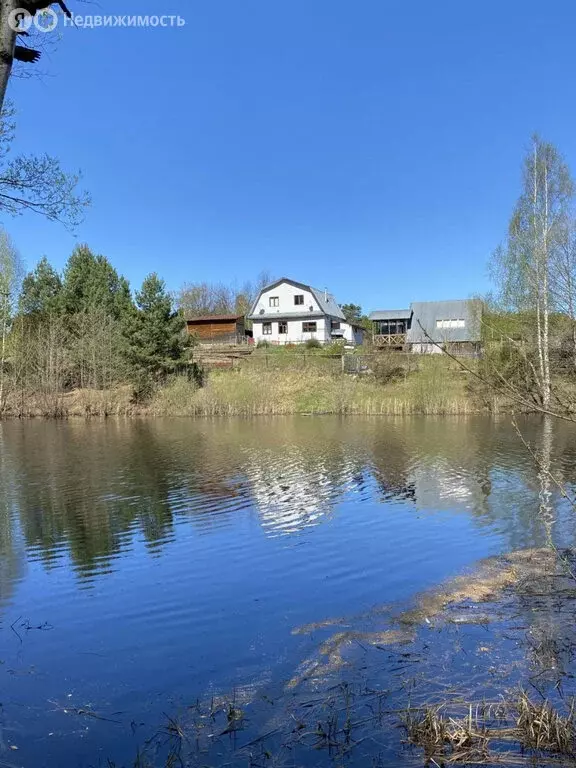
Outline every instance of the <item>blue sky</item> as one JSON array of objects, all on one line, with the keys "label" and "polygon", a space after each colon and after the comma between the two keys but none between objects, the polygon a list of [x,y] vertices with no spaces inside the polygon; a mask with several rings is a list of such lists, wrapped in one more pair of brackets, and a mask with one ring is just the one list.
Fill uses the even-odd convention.
[{"label": "blue sky", "polygon": [[186,18],[186,27],[167,29],[65,29],[55,51],[44,59],[42,79],[13,80],[10,94],[18,110],[18,147],[51,152],[69,169],[81,169],[94,202],[76,236],[33,215],[3,221],[30,268],[44,254],[60,269],[77,241],[107,256],[136,288],[148,272],[156,270],[173,290],[186,281],[247,279],[263,269],[331,290],[340,302],[360,302],[365,310],[404,305],[414,300],[466,297],[488,289],[486,261],[504,233],[509,213],[518,194],[522,155],[534,130],[558,145],[576,171],[576,116],[574,43],[576,4],[563,0],[549,4],[530,0],[483,3],[367,0],[235,0],[108,2],[86,5],[68,0],[76,13],[175,13]]}]

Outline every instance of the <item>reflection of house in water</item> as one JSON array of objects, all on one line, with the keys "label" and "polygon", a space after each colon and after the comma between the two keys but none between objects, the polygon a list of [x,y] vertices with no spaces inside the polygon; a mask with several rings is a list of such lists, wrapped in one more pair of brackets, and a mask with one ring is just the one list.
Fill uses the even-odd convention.
[{"label": "reflection of house in water", "polygon": [[293,446],[281,454],[271,451],[255,455],[247,474],[251,487],[253,499],[259,514],[262,526],[268,532],[279,535],[291,533],[320,523],[333,508],[338,499],[348,492],[357,491],[363,487],[364,477],[357,464],[350,460],[335,461],[334,454],[312,458],[300,448]]},{"label": "reflection of house in water", "polygon": [[431,511],[440,510],[468,510],[479,512],[485,508],[487,498],[491,489],[489,474],[480,472],[478,465],[474,469],[461,466],[454,466],[453,462],[438,456],[434,461],[420,463],[413,466],[410,472],[410,482],[415,491],[414,498],[417,507]]}]

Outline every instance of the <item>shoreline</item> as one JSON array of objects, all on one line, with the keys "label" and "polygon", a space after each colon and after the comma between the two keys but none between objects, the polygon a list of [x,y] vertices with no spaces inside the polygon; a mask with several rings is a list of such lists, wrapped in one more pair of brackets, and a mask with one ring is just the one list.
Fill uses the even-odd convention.
[{"label": "shoreline", "polygon": [[489,399],[480,396],[471,389],[466,377],[445,365],[435,363],[416,373],[382,382],[373,377],[345,376],[308,370],[257,370],[244,367],[228,371],[214,370],[209,373],[202,387],[184,377],[174,377],[165,386],[157,388],[150,398],[142,402],[135,401],[133,388],[127,385],[105,390],[83,389],[54,393],[13,393],[7,397],[2,419],[44,418],[50,419],[122,417],[126,418],[157,417],[186,417],[201,418],[219,416],[253,417],[298,415],[315,416],[440,416],[497,415],[508,410],[504,401],[495,397]]}]

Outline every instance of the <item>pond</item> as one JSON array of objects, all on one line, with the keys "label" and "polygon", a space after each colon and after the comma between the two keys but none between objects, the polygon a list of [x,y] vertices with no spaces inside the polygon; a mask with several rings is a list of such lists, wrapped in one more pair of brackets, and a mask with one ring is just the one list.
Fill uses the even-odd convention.
[{"label": "pond", "polygon": [[[261,738],[288,730],[307,730],[289,710],[295,701],[310,707],[335,686],[363,684],[363,692],[390,692],[393,653],[410,663],[410,652],[362,639],[393,605],[401,612],[418,596],[475,566],[480,559],[523,549],[574,545],[573,512],[555,484],[547,481],[509,419],[467,418],[354,419],[293,417],[249,420],[137,420],[0,423],[0,680],[0,766],[177,765],[340,765],[333,749],[292,750],[283,763]],[[537,418],[519,422],[521,432],[570,489],[576,470],[576,428],[569,424],[548,425]],[[345,757],[348,765],[424,765],[420,752],[405,749],[400,735],[379,722],[377,740],[365,734]],[[345,627],[349,657],[311,676],[320,647]],[[422,618],[430,647],[435,641],[429,614]],[[324,646],[325,657],[333,661],[333,646]]]}]

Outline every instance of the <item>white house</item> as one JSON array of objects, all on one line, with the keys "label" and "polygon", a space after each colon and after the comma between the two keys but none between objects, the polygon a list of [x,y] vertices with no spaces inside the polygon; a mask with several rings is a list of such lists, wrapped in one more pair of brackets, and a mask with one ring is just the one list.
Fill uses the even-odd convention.
[{"label": "white house", "polygon": [[337,340],[342,340],[349,344],[362,344],[364,331],[361,327],[347,322],[342,311],[332,295],[325,290],[320,290],[287,278],[281,279],[263,288],[251,309],[249,317],[253,322],[253,334],[254,342],[267,341],[273,344],[303,343],[310,339],[317,339],[322,345]]}]

